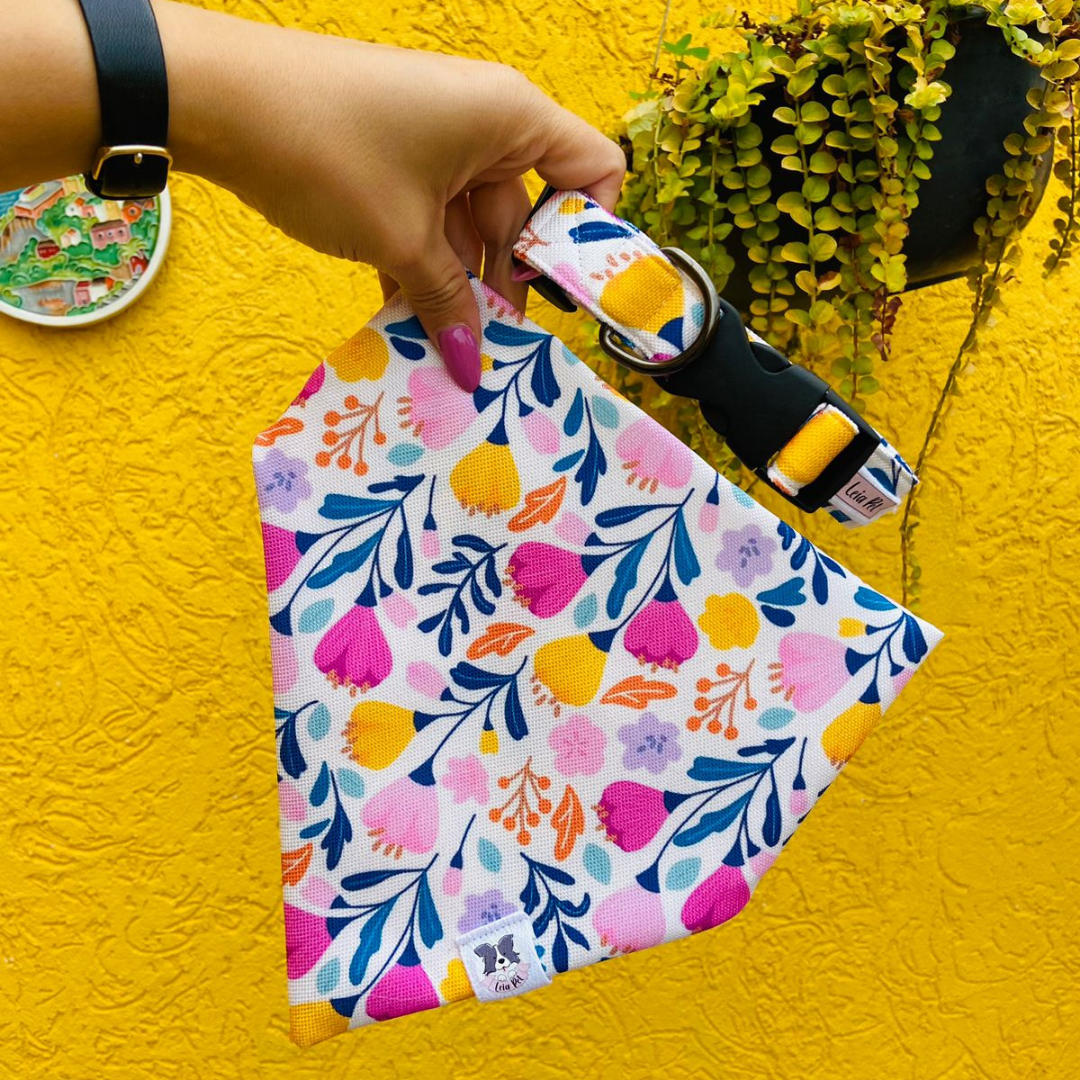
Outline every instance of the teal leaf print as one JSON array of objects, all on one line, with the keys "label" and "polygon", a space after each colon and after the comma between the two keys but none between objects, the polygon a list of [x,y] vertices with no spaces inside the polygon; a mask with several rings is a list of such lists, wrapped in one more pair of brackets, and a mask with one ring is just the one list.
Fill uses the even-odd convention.
[{"label": "teal leaf print", "polygon": [[334,608],[334,601],[328,598],[316,602],[306,607],[299,617],[297,625],[300,633],[312,633],[323,629],[329,622],[332,616]]},{"label": "teal leaf print", "polygon": [[349,768],[340,768],[337,773],[337,778],[340,791],[351,798],[363,798],[365,790],[364,780],[360,774]]},{"label": "teal leaf print", "polygon": [[795,718],[795,711],[778,707],[770,707],[757,718],[758,725],[767,730],[778,730],[788,725]]},{"label": "teal leaf print", "polygon": [[328,994],[335,989],[340,979],[340,962],[337,958],[333,958],[318,971],[316,979],[316,986],[319,994]]},{"label": "teal leaf print", "polygon": [[574,611],[574,624],[579,629],[584,629],[594,621],[598,613],[598,602],[595,594],[590,593],[580,600],[577,604]]},{"label": "teal leaf print", "polygon": [[407,467],[416,463],[424,453],[424,449],[421,445],[414,443],[400,443],[393,447],[387,454],[387,460],[390,464],[401,467]]},{"label": "teal leaf print", "polygon": [[674,863],[668,871],[665,881],[666,888],[671,891],[680,891],[689,888],[697,878],[700,871],[701,861],[698,857],[691,857]]},{"label": "teal leaf print", "polygon": [[502,864],[502,856],[497,846],[485,838],[480,838],[478,842],[478,857],[481,864],[488,871],[495,874],[500,872]]},{"label": "teal leaf print", "polygon": [[873,590],[865,586],[860,586],[854,596],[855,603],[868,610],[881,611],[895,610],[896,605]]},{"label": "teal leaf print", "polygon": [[331,721],[330,711],[320,702],[312,712],[308,720],[308,735],[314,741],[320,741],[328,734]]},{"label": "teal leaf print", "polygon": [[586,871],[601,884],[606,885],[610,883],[612,869],[609,855],[603,848],[593,843],[589,843],[584,847],[583,860]]},{"label": "teal leaf print", "polygon": [[593,414],[597,423],[609,430],[615,430],[619,425],[620,419],[617,407],[607,398],[597,394],[592,400]]}]

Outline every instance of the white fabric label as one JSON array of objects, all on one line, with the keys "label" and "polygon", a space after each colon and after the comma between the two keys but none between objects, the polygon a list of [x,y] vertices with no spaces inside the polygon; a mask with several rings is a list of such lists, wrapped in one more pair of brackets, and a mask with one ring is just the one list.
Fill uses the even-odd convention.
[{"label": "white fabric label", "polygon": [[551,983],[538,954],[530,918],[521,910],[480,927],[456,939],[461,957],[477,999],[484,1002],[511,997]]}]

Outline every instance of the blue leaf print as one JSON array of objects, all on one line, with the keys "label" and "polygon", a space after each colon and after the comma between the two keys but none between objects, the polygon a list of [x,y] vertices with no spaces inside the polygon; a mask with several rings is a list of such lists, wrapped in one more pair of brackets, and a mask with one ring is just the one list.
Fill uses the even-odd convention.
[{"label": "blue leaf print", "polygon": [[779,796],[775,778],[772,774],[772,787],[766,802],[764,822],[762,828],[762,837],[767,847],[774,847],[779,843],[782,825],[782,817]]},{"label": "blue leaf print", "polygon": [[845,654],[845,662],[848,672],[853,675],[857,674],[863,667],[873,659],[873,654],[867,654],[861,653],[852,648],[848,648]]},{"label": "blue leaf print", "polygon": [[405,524],[403,524],[397,540],[396,557],[394,568],[395,581],[402,590],[407,590],[412,586],[414,568],[411,541]]},{"label": "blue leaf print", "polygon": [[381,531],[376,531],[355,548],[336,554],[328,566],[310,576],[307,582],[308,589],[316,589],[329,586],[347,574],[355,572],[361,568],[375,549],[382,535]]},{"label": "blue leaf print", "polygon": [[707,836],[725,831],[737,818],[750,799],[752,792],[747,792],[722,809],[704,814],[696,824],[676,834],[671,842],[678,847],[694,846]]},{"label": "blue leaf print", "polygon": [[886,611],[895,609],[896,605],[873,590],[865,586],[860,586],[854,596],[855,603],[869,610],[880,611]]},{"label": "blue leaf print", "polygon": [[618,619],[629,592],[636,587],[638,571],[641,561],[648,546],[648,537],[633,546],[620,560],[615,571],[613,586],[607,600],[606,609],[609,618]]},{"label": "blue leaf print", "polygon": [[360,985],[363,981],[369,962],[381,947],[383,928],[395,904],[395,899],[391,899],[379,907],[366,921],[361,931],[358,946],[350,963],[349,978],[352,985]]},{"label": "blue leaf print", "polygon": [[681,351],[683,347],[683,317],[679,316],[670,320],[662,326],[658,333],[659,337],[673,345],[676,351]]},{"label": "blue leaf print", "polygon": [[905,614],[904,619],[903,648],[904,653],[909,662],[916,664],[920,662],[929,650],[921,628],[912,616]]},{"label": "blue leaf print", "polygon": [[281,740],[279,750],[279,757],[283,771],[293,779],[297,779],[306,771],[308,766],[300,748],[296,733],[296,715],[291,715],[280,728]]},{"label": "blue leaf print", "polygon": [[673,536],[673,542],[675,565],[678,576],[683,585],[690,585],[701,573],[701,567],[694,551],[693,545],[686,526],[682,509],[676,513]]},{"label": "blue leaf print", "polygon": [[586,221],[570,229],[568,235],[575,244],[584,244],[627,237],[631,235],[629,230],[616,222],[599,220],[601,221]]},{"label": "blue leaf print", "polygon": [[561,390],[555,376],[550,353],[552,339],[546,336],[538,347],[535,361],[533,365],[531,379],[531,388],[534,395],[539,402],[546,407],[551,407],[561,395]]},{"label": "blue leaf print", "polygon": [[426,350],[424,346],[418,342],[406,340],[396,336],[389,336],[390,343],[397,352],[408,360],[415,361],[422,359],[426,354]]},{"label": "blue leaf print", "polygon": [[695,758],[694,763],[687,773],[690,779],[708,782],[734,780],[762,772],[768,767],[766,763],[729,760],[700,756]]},{"label": "blue leaf print", "polygon": [[528,729],[518,690],[516,677],[509,684],[506,692],[504,718],[508,734],[517,742],[528,734]]},{"label": "blue leaf print", "polygon": [[793,626],[796,620],[794,614],[785,609],[774,608],[766,605],[762,607],[762,613],[765,618],[775,625],[783,628]]},{"label": "blue leaf print", "polygon": [[418,317],[414,315],[406,320],[389,324],[385,328],[387,334],[417,340],[429,340]]},{"label": "blue leaf print", "polygon": [[320,516],[333,520],[345,520],[353,518],[360,518],[383,512],[392,508],[396,505],[394,501],[364,497],[357,497],[338,494],[327,494],[319,511]]},{"label": "blue leaf print", "polygon": [[406,869],[385,869],[358,873],[344,877],[341,881],[341,887],[348,891],[359,891],[376,886],[393,877],[412,872]]},{"label": "blue leaf print", "polygon": [[528,331],[518,327],[492,320],[487,325],[484,332],[485,337],[496,344],[512,347],[538,343],[546,339],[550,341],[550,335],[532,331]]},{"label": "blue leaf print", "polygon": [[574,437],[580,429],[584,414],[584,399],[581,389],[577,388],[573,401],[564,421],[563,430],[568,437]]},{"label": "blue leaf print", "polygon": [[331,871],[335,869],[340,862],[345,846],[352,840],[353,834],[351,823],[345,811],[338,793],[336,782],[332,781],[336,804],[331,826],[319,845],[326,853],[327,869]]},{"label": "blue leaf print", "polygon": [[795,577],[772,589],[757,593],[757,599],[760,603],[783,607],[792,607],[804,604],[806,599],[801,590],[805,583],[803,577]]},{"label": "blue leaf print", "polygon": [[314,807],[319,807],[326,801],[330,788],[330,776],[327,764],[323,762],[319,773],[315,783],[312,788],[309,797],[310,804]]},{"label": "blue leaf print", "polygon": [[559,459],[553,466],[554,471],[559,472],[566,472],[573,468],[581,459],[585,453],[585,449],[579,449]]},{"label": "blue leaf print", "polygon": [[322,833],[330,823],[330,818],[324,818],[317,822],[310,825],[306,826],[300,831],[299,836],[302,839],[310,839]]},{"label": "blue leaf print", "polygon": [[417,902],[417,913],[420,936],[425,946],[432,948],[443,936],[443,928],[430,891],[427,872],[421,875],[418,887]]},{"label": "blue leaf print", "polygon": [[628,523],[646,514],[658,509],[669,509],[668,505],[632,505],[615,508],[601,512],[595,516],[595,524],[602,529]]}]

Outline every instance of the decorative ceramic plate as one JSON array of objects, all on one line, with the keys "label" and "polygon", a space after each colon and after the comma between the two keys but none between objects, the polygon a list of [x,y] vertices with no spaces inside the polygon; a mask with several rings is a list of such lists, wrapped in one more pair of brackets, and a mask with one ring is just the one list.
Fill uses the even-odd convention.
[{"label": "decorative ceramic plate", "polygon": [[170,232],[171,210],[168,192],[155,197],[126,200],[101,199],[88,192],[80,175],[0,194],[0,312],[26,322],[66,328],[101,321],[123,311],[145,291],[164,258]]}]

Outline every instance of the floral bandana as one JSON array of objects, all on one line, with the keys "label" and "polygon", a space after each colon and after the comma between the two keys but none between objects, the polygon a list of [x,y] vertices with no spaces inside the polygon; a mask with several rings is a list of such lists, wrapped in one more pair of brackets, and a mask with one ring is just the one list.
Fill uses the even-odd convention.
[{"label": "floral bandana", "polygon": [[[599,380],[560,343],[474,280],[484,330],[482,386],[470,395],[456,388],[403,298],[396,298],[316,369],[283,417],[257,436],[254,459],[266,560],[278,758],[287,957],[293,1038],[304,1046],[346,1030],[522,983],[711,928],[737,915],[790,836],[942,635],[874,590],[729,483],[673,436]],[[486,933],[496,924],[518,927],[512,941]]]}]

